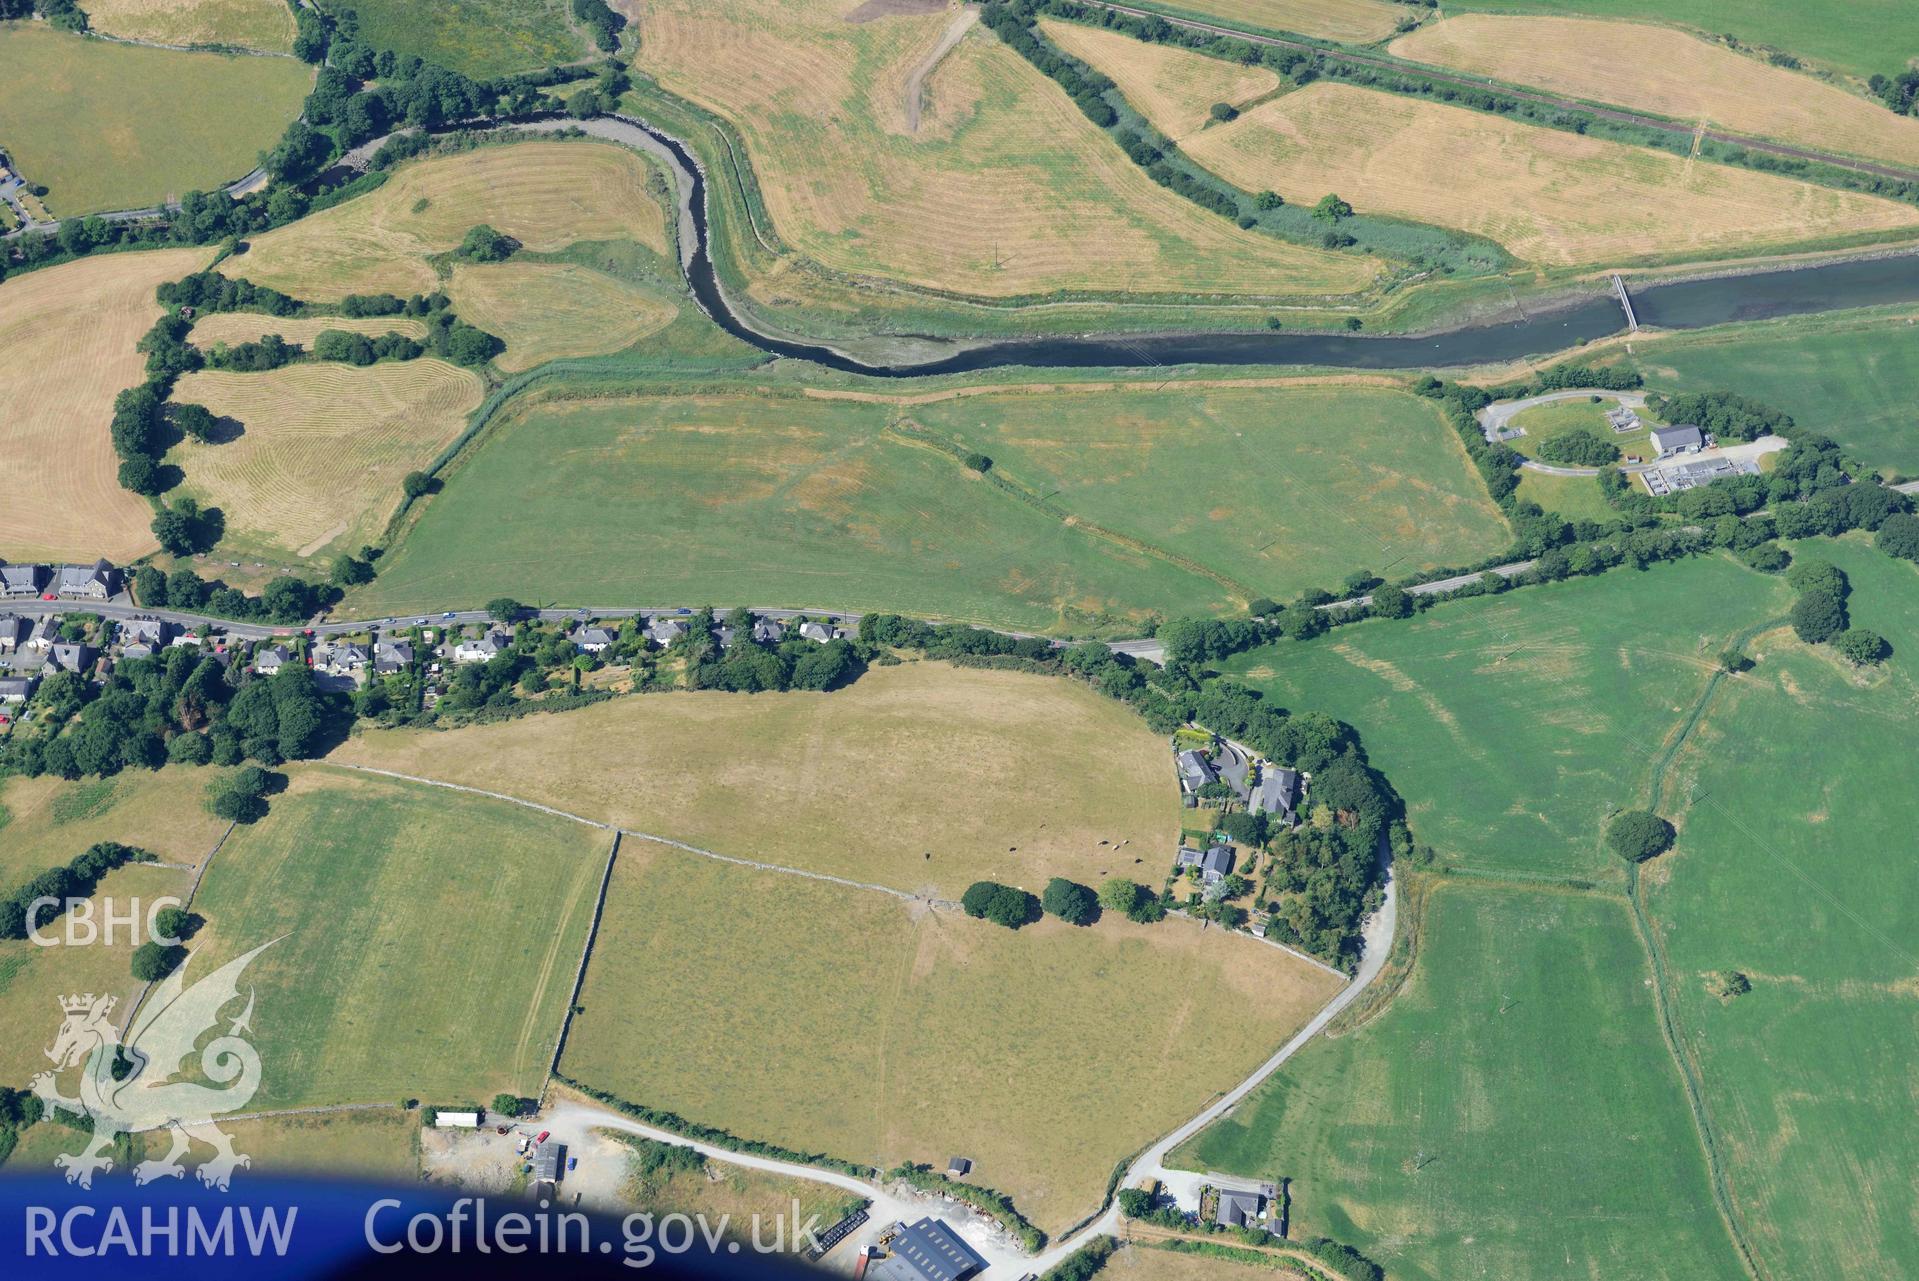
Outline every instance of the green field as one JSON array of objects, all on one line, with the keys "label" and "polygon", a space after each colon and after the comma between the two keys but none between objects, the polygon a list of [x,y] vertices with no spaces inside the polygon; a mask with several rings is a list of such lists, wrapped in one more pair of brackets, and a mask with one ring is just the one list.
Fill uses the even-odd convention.
[{"label": "green field", "polygon": [[1510,874],[1602,879],[1619,877],[1621,864],[1599,844],[1600,822],[1609,809],[1631,803],[1668,736],[1703,690],[1728,640],[1747,626],[1784,613],[1791,600],[1784,583],[1719,557],[1567,582],[1441,606],[1408,622],[1376,621],[1340,629],[1318,641],[1259,649],[1226,665],[1284,705],[1320,709],[1359,727],[1372,759],[1405,798],[1414,829],[1456,867]]},{"label": "green field", "polygon": [[745,1136],[884,1166],[908,1159],[941,1166],[956,1151],[975,1160],[975,1180],[1005,1192],[1043,1229],[1053,1233],[1097,1208],[1113,1167],[1246,1074],[1339,989],[1339,979],[1256,941],[1175,919],[1144,927],[1111,917],[1083,929],[1052,919],[1016,931],[879,893],[735,866],[630,839],[622,845],[561,1070],[588,1086]]},{"label": "green field", "polygon": [[209,190],[247,174],[297,114],[313,80],[312,69],[292,59],[164,50],[78,37],[37,24],[9,23],[0,26],[0,144],[26,179],[48,187],[47,206],[57,217],[148,206],[190,190]]},{"label": "green field", "polygon": [[1617,519],[1619,514],[1607,504],[1596,478],[1559,476],[1529,471],[1521,471],[1516,496],[1519,500],[1531,502],[1568,520],[1588,520],[1599,522]]},{"label": "green field", "polygon": [[1161,390],[967,396],[908,408],[912,420],[991,457],[997,472],[1099,526],[1165,549],[1243,584],[1251,592],[1282,600],[1310,587],[1334,588],[1356,568],[1383,569],[1390,576],[1477,560],[1507,545],[1510,534],[1451,430],[1427,402],[1400,391],[1375,387],[1213,387],[1172,385]]},{"label": "green field", "polygon": [[1454,883],[1438,887],[1428,902],[1417,971],[1386,1012],[1354,1033],[1307,1047],[1237,1110],[1174,1155],[1184,1168],[1291,1179],[1294,1235],[1329,1235],[1362,1250],[1397,1281],[1627,1276],[1637,1281],[1730,1281],[1745,1276],[1712,1201],[1704,1159],[1673,1062],[1660,1039],[1644,958],[1623,903],[1596,895]]},{"label": "green field", "polygon": [[413,55],[480,80],[577,62],[595,52],[594,46],[570,23],[567,0],[321,0],[323,9],[350,9],[357,13],[362,40],[373,47]]},{"label": "green field", "polygon": [[1919,52],[1919,33],[1908,0],[1464,0],[1448,6],[1448,12],[1482,11],[1608,18],[1679,25],[1712,35],[1730,33],[1744,41],[1772,46],[1862,78],[1876,72],[1892,76]]},{"label": "green field", "polygon": [[[1504,546],[1509,534],[1446,428],[1417,400],[1385,389],[1185,389],[1178,391],[1062,390],[970,396],[906,405],[785,395],[718,395],[534,402],[516,408],[454,473],[355,604],[373,612],[413,610],[508,593],[528,601],[599,604],[701,601],[892,610],[1035,629],[1135,628],[1148,613],[1219,612],[1257,595],[1285,596],[1368,567],[1394,573],[1477,558]],[[950,452],[956,446],[989,454],[994,468],[982,477]]]},{"label": "green field", "polygon": [[530,403],[517,408],[454,474],[356,602],[357,608],[388,613],[509,594],[527,601],[606,604],[694,601],[895,610],[1036,628],[1134,623],[1146,611],[1208,611],[1227,608],[1228,591],[1200,574],[1099,538],[1008,496],[940,451],[884,433],[888,406],[811,399],[718,395]]},{"label": "green field", "polygon": [[[1919,702],[1919,573],[1855,540],[1795,546],[1796,554],[1835,560],[1852,578],[1852,618],[1889,638],[1895,653],[1883,669],[1862,677],[1781,631],[1756,643],[1757,670],[1723,684],[1671,770],[1665,789],[1675,812],[1691,797],[1669,878],[1652,878],[1650,893],[1688,1051],[1702,1073],[1741,1219],[1773,1276],[1907,1276],[1919,1269],[1919,1210],[1911,1194],[1919,1140],[1912,1118],[1912,1065],[1919,1060],[1919,945],[1914,945],[1919,866],[1908,854],[1919,811],[1911,770],[1912,731]],[[1703,975],[1724,968],[1749,974],[1752,992],[1725,1004],[1705,990]]]},{"label": "green field", "polygon": [[1617,401],[1603,397],[1598,404],[1588,398],[1549,402],[1526,410],[1514,416],[1510,426],[1524,430],[1525,434],[1506,442],[1510,448],[1528,458],[1540,458],[1540,449],[1546,442],[1566,433],[1583,429],[1616,446],[1622,458],[1627,455],[1648,456],[1650,428],[1645,426],[1626,433],[1615,432],[1606,418],[1606,413],[1617,408]]},{"label": "green field", "polygon": [[316,767],[296,770],[288,793],[272,798],[269,817],[231,837],[206,876],[193,908],[209,921],[191,964],[202,975],[235,955],[278,939],[247,971],[259,994],[254,1024],[266,1075],[253,1109],[396,1100],[411,1094],[427,1101],[487,1100],[501,1090],[532,1094],[545,1076],[585,939],[610,837],[511,805]]},{"label": "green field", "polygon": [[1639,347],[1638,367],[1659,387],[1676,391],[1733,390],[1790,412],[1800,426],[1830,434],[1868,466],[1919,475],[1919,334],[1906,318],[1859,323],[1839,320],[1758,327],[1722,334],[1689,335]]}]

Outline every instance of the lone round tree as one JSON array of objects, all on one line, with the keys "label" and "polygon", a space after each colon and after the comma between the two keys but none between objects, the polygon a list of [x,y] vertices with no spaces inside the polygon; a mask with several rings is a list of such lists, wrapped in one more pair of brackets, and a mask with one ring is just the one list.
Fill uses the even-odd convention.
[{"label": "lone round tree", "polygon": [[1667,820],[1651,812],[1632,810],[1617,814],[1609,824],[1606,835],[1608,846],[1622,858],[1634,863],[1643,862],[1669,849],[1675,837],[1675,830]]},{"label": "lone round tree", "polygon": [[1075,925],[1090,925],[1099,916],[1099,902],[1093,890],[1086,886],[1063,878],[1050,879],[1040,901],[1046,912]]}]

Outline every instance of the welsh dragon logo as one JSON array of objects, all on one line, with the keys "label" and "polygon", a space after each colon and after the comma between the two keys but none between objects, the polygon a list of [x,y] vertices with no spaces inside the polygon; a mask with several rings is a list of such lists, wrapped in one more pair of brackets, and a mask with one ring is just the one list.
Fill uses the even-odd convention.
[{"label": "welsh dragon logo", "polygon": [[[250,1165],[250,1157],[235,1151],[230,1138],[213,1122],[216,1116],[240,1110],[251,1100],[261,1082],[261,1061],[255,1048],[241,1033],[249,1032],[255,997],[249,989],[246,1007],[225,1031],[197,1049],[200,1074],[224,1089],[177,1077],[204,1034],[216,1028],[222,1008],[239,996],[239,977],[270,942],[226,964],[188,988],[185,963],[154,988],[123,1039],[108,1020],[117,998],[90,994],[60,998],[64,1019],[47,1056],[56,1066],[34,1077],[29,1088],[51,1109],[61,1109],[93,1122],[92,1140],[78,1153],[57,1155],[54,1165],[66,1171],[67,1181],[89,1189],[95,1172],[110,1172],[114,1161],[106,1154],[121,1133],[170,1129],[171,1149],[159,1158],[140,1162],[132,1169],[136,1183],[183,1175],[192,1139],[213,1147],[215,1153],[195,1171],[202,1183],[225,1191],[236,1168]],[[60,1094],[54,1077],[75,1066],[82,1068],[77,1098]],[[115,1063],[129,1064],[132,1069],[116,1077]]]}]

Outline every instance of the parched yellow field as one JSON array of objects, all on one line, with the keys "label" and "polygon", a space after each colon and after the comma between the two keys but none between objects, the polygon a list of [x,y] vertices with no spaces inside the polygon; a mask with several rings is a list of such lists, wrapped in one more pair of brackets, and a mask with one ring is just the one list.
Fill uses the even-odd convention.
[{"label": "parched yellow field", "polygon": [[1168,0],[1163,7],[1185,11],[1231,23],[1241,23],[1274,30],[1289,31],[1346,43],[1371,43],[1392,34],[1403,17],[1421,12],[1384,0]]},{"label": "parched yellow field", "polygon": [[418,340],[425,337],[427,325],[421,320],[404,316],[357,317],[276,317],[252,312],[222,312],[198,319],[190,332],[190,342],[203,350],[209,350],[219,343],[235,344],[257,340],[268,334],[277,334],[290,343],[309,346],[320,332],[331,328],[376,337],[394,331]]},{"label": "parched yellow field", "polygon": [[66,863],[97,841],[116,841],[148,850],[166,862],[194,866],[212,849],[228,824],[212,815],[205,804],[206,789],[218,775],[216,771],[173,766],[157,772],[129,771],[111,778],[68,781],[47,774],[37,778],[14,777],[0,784],[0,805],[9,817],[0,831],[0,894],[54,865]]},{"label": "parched yellow field", "polygon": [[4,498],[0,498],[0,556],[9,559],[133,559],[153,549],[149,503],[119,487],[109,428],[114,396],[144,378],[144,360],[134,345],[163,311],[153,296],[158,285],[198,270],[212,255],[208,249],[194,248],[107,255],[44,269],[0,283],[0,387],[5,389],[0,412],[0,474],[5,476]]},{"label": "parched yellow field", "polygon": [[[288,1115],[221,1122],[237,1149],[253,1159],[248,1169],[255,1174],[308,1175],[363,1178],[412,1185],[420,1176],[421,1114],[393,1107],[324,1114]],[[143,1134],[146,1156],[157,1157],[167,1150],[169,1139],[161,1132]],[[197,1160],[201,1154],[198,1150],[189,1160]]]},{"label": "parched yellow field", "polygon": [[1467,14],[1429,25],[1392,43],[1391,52],[1420,62],[1459,69],[1589,100],[1607,102],[1809,147],[1850,153],[1893,163],[1919,163],[1919,118],[1896,116],[1881,105],[1809,76],[1784,69],[1664,26],[1576,18]]},{"label": "parched yellow field", "polygon": [[1175,918],[1144,927],[1110,916],[1085,929],[1051,919],[1015,932],[950,911],[931,911],[884,895],[731,865],[629,841],[621,847],[562,1067],[572,1079],[733,1133],[883,1166],[910,1159],[940,1166],[955,1152],[975,1161],[974,1179],[1007,1193],[1040,1228],[1054,1234],[1097,1207],[1115,1166],[1249,1073],[1340,988],[1340,978],[1259,941]]},{"label": "parched yellow field", "polygon": [[1250,233],[1156,185],[1051,82],[981,27],[968,32],[924,80],[925,112],[915,133],[907,127],[907,88],[958,15],[948,11],[848,22],[854,0],[659,0],[642,11],[638,67],[670,89],[727,117],[741,131],[774,227],[788,243],[829,268],[971,295],[998,297],[1063,290],[1166,291],[1274,295],[1355,291],[1375,277],[1376,265]]},{"label": "parched yellow field", "polygon": [[754,695],[700,692],[621,699],[573,712],[442,732],[374,731],[356,735],[332,759],[507,792],[564,810],[737,856],[956,898],[975,879],[997,879],[1039,891],[1053,874],[1096,884],[1105,875],[1157,876],[1175,838],[1175,783],[1168,749],[1131,711],[1087,688],[1053,677],[915,663],[872,669],[846,690]]},{"label": "parched yellow field", "polygon": [[507,262],[495,264],[461,264],[445,288],[460,318],[502,338],[507,346],[495,363],[508,372],[522,371],[556,358],[591,356],[619,351],[671,322],[679,309],[652,292],[576,263]]},{"label": "parched yellow field", "polygon": [[281,0],[94,0],[86,6],[90,28],[106,34],[164,44],[219,44],[272,52],[289,52],[296,28],[291,9]]},{"label": "parched yellow field", "polygon": [[[174,868],[128,864],[105,876],[91,898],[93,923],[101,932],[90,938],[76,931],[72,945],[66,944],[66,922],[48,924],[42,935],[59,941],[45,948],[25,939],[0,939],[0,1026],[8,1034],[0,1039],[0,1079],[24,1086],[30,1076],[51,1066],[44,1053],[61,1024],[60,997],[77,993],[111,994],[121,1002],[114,1012],[118,1016],[140,985],[131,977],[130,958],[138,942],[125,925],[117,925],[111,947],[103,936],[108,911],[123,919],[137,913],[142,917],[155,900],[166,896],[180,902],[191,887],[191,874]],[[75,921],[75,931],[85,929]]]},{"label": "parched yellow field", "polygon": [[543,253],[581,241],[615,239],[633,240],[663,255],[667,250],[664,211],[648,189],[649,163],[629,149],[610,143],[534,141],[487,147],[406,165],[376,191],[257,237],[246,252],[225,260],[219,270],[310,300],[333,301],[354,292],[389,292],[403,296],[436,288],[437,276],[425,256],[453,250],[472,226],[483,222]]},{"label": "parched yellow field", "polygon": [[1117,33],[1072,22],[1044,19],[1039,24],[1044,34],[1064,51],[1111,77],[1131,104],[1171,138],[1182,139],[1208,125],[1211,105],[1222,101],[1237,107],[1278,87],[1280,78],[1266,67],[1249,67],[1169,45],[1146,43]]},{"label": "parched yellow field", "polygon": [[482,400],[485,386],[479,375],[432,358],[359,367],[334,364],[297,364],[261,373],[195,372],[179,380],[173,397],[176,402],[205,404],[215,415],[238,419],[245,428],[239,438],[216,444],[181,443],[168,457],[185,471],[185,491],[224,510],[228,537],[305,558],[337,545],[351,550],[373,539],[399,501],[404,473],[427,465],[463,429],[467,416]]},{"label": "parched yellow field", "polygon": [[1919,224],[1919,209],[1778,177],[1515,122],[1472,110],[1322,81],[1260,106],[1226,126],[1208,129],[1188,140],[1186,151],[1193,159],[1246,189],[1274,189],[1287,198],[1308,204],[1333,191],[1363,211],[1406,217],[1485,235],[1527,261],[1553,265],[1601,264],[1790,245],[1834,236],[1906,229]]}]

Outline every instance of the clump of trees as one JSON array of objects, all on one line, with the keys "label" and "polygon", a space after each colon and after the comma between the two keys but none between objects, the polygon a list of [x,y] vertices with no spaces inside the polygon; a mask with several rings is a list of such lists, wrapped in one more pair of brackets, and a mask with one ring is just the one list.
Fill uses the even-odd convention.
[{"label": "clump of trees", "polygon": [[1098,897],[1091,888],[1064,878],[1055,877],[1050,879],[1041,896],[1041,906],[1046,913],[1074,925],[1085,926],[1093,924],[1100,915],[1100,903]]},{"label": "clump of trees", "polygon": [[1137,923],[1152,923],[1163,919],[1167,910],[1164,902],[1146,887],[1123,877],[1112,877],[1103,882],[1097,899],[1101,908],[1118,913]]},{"label": "clump of trees", "polygon": [[1676,834],[1672,824],[1659,815],[1643,810],[1627,810],[1616,814],[1609,823],[1606,832],[1606,843],[1617,855],[1631,863],[1642,863],[1666,851],[1671,847]]},{"label": "clump of trees", "polygon": [[[0,939],[25,939],[34,926],[43,925],[65,913],[67,901],[89,898],[101,879],[109,872],[130,862],[153,862],[155,857],[146,851],[116,842],[102,842],[92,845],[65,865],[48,869],[0,899]],[[29,910],[34,901],[42,898],[58,900],[53,906],[43,906],[37,918],[30,916]]]},{"label": "clump of trees", "polygon": [[1794,429],[1794,421],[1789,414],[1755,400],[1727,391],[1711,391],[1670,397],[1656,395],[1648,397],[1648,408],[1666,422],[1697,425],[1722,441],[1750,441],[1766,435],[1788,436]]},{"label": "clump of trees", "polygon": [[1540,444],[1538,450],[1539,457],[1548,462],[1569,465],[1597,467],[1609,465],[1619,460],[1620,452],[1615,444],[1587,428],[1577,428],[1546,439]]},{"label": "clump of trees", "polygon": [[572,0],[573,17],[591,32],[599,49],[607,53],[617,52],[620,44],[620,32],[625,25],[625,19],[611,8],[602,0]]},{"label": "clump of trees", "polygon": [[240,824],[249,825],[266,816],[269,809],[266,797],[284,785],[284,778],[257,766],[246,766],[212,782],[208,790],[210,808],[216,816]]},{"label": "clump of trees", "polygon": [[456,252],[457,256],[476,262],[487,263],[504,261],[520,247],[518,242],[487,224],[477,224],[467,232]]},{"label": "clump of trees", "polygon": [[224,665],[190,648],[173,646],[149,658],[121,661],[97,690],[75,674],[63,672],[46,678],[35,698],[38,730],[24,724],[0,746],[0,773],[49,774],[66,778],[110,775],[132,767],[156,769],[166,763],[236,765],[251,760],[268,766],[318,753],[342,708],[337,697],[320,690],[305,666],[290,664],[271,677],[252,677],[236,690]]},{"label": "clump of trees", "polygon": [[1719,970],[1708,973],[1705,983],[1709,993],[1723,1001],[1728,1001],[1751,991],[1751,983],[1747,975],[1737,970]]},{"label": "clump of trees", "polygon": [[1787,573],[1787,580],[1798,593],[1789,615],[1796,635],[1805,643],[1814,644],[1830,641],[1848,628],[1849,619],[1846,601],[1850,591],[1848,578],[1837,566],[1822,560],[1799,560]]},{"label": "clump of trees", "polygon": [[177,944],[164,944],[154,940],[148,940],[137,947],[131,956],[130,965],[132,976],[141,982],[155,982],[172,973],[187,957],[187,949]]},{"label": "clump of trees", "polygon": [[1014,930],[1037,921],[1041,915],[1041,902],[1026,891],[989,881],[978,881],[969,886],[962,896],[962,907],[968,916],[987,920]]}]

